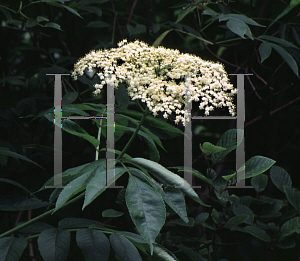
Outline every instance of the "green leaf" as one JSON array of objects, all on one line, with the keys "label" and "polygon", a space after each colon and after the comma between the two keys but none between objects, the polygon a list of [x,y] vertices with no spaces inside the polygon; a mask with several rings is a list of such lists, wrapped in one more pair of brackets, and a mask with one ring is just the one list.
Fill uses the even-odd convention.
[{"label": "green leaf", "polygon": [[0,255],[0,260],[3,261],[16,261],[20,259],[24,250],[27,246],[28,243],[26,238],[22,237],[20,238],[10,237],[3,237],[5,238],[0,238],[0,250],[1,248]]},{"label": "green leaf", "polygon": [[124,213],[119,211],[117,211],[113,209],[107,209],[102,212],[102,217],[119,217],[123,215],[124,215]]},{"label": "green leaf", "polygon": [[158,234],[165,222],[166,214],[164,202],[159,194],[149,186],[132,175],[129,175],[129,180],[125,195],[126,203],[131,217],[137,229],[150,246],[151,254],[153,253],[153,243]]},{"label": "green leaf", "polygon": [[183,245],[176,245],[177,248],[181,250],[182,250],[182,252],[186,254],[191,260],[196,261],[204,261],[203,257],[198,253],[190,248]]},{"label": "green leaf", "polygon": [[274,245],[282,249],[294,248],[296,245],[294,240],[290,238],[285,238],[285,236],[282,240],[278,240],[278,242]]},{"label": "green leaf", "polygon": [[106,226],[102,223],[98,221],[82,218],[71,217],[69,218],[65,218],[59,221],[58,225],[58,229],[65,229],[82,228],[96,228],[100,229],[105,227]]},{"label": "green leaf", "polygon": [[83,19],[79,13],[74,9],[70,7],[63,4],[57,3],[52,3],[54,2],[48,4],[58,7],[63,8],[64,8],[70,12]]},{"label": "green leaf", "polygon": [[[248,26],[243,22],[241,20],[235,19],[229,19],[226,24],[229,29],[230,30],[234,33],[238,35],[242,38],[245,39],[244,35],[246,34],[248,28],[250,30]],[[251,36],[250,38],[252,39]]]},{"label": "green leaf", "polygon": [[1,178],[0,177],[0,182],[2,182],[14,185],[22,189],[26,192],[30,194],[31,194],[31,191],[27,189],[27,188],[15,181],[9,179]]},{"label": "green leaf", "polygon": [[76,123],[71,120],[67,119],[63,119],[62,122],[62,129],[67,132],[71,134],[82,138],[88,141],[93,144],[93,145],[96,149],[99,145],[101,143],[94,137],[90,135],[82,128]]},{"label": "green leaf", "polygon": [[204,181],[210,185],[213,186],[213,184],[212,180],[206,177],[198,171],[192,168],[192,170],[185,170],[184,167],[185,166],[179,166],[177,167],[168,167],[168,169],[176,169],[180,172],[186,171],[189,172],[190,172],[195,176]]},{"label": "green leaf", "polygon": [[261,35],[257,38],[259,39],[271,41],[282,45],[286,47],[289,47],[294,48],[299,50],[299,48],[293,44],[283,39],[271,36],[265,35]]},{"label": "green leaf", "polygon": [[156,39],[152,45],[153,47],[157,47],[160,46],[161,43],[166,36],[169,32],[173,31],[173,29],[169,29],[171,30],[168,30],[163,33]]},{"label": "green leaf", "polygon": [[275,44],[269,43],[273,49],[275,49],[279,54],[292,70],[297,76],[299,79],[298,67],[296,62],[292,56],[286,50],[279,46]]},{"label": "green leaf", "polygon": [[61,230],[53,228],[42,231],[37,240],[39,250],[42,256],[45,261],[64,261],[68,255],[70,246],[70,231],[66,230]]},{"label": "green leaf", "polygon": [[290,175],[282,168],[277,166],[273,166],[270,171],[270,177],[274,185],[281,191],[285,193],[284,186],[292,187],[292,181]]},{"label": "green leaf", "polygon": [[87,229],[79,229],[76,233],[76,240],[77,244],[82,251],[85,259],[87,261],[91,261],[100,260],[107,261],[109,257],[110,248],[110,244],[108,239],[107,238],[104,233],[98,230],[86,228]]},{"label": "green leaf", "polygon": [[10,156],[14,158],[21,159],[34,164],[37,166],[38,166],[43,169],[44,169],[43,167],[31,160],[26,157],[14,152],[8,150],[8,148],[0,147],[0,155]]},{"label": "green leaf", "polygon": [[280,230],[281,237],[290,235],[291,234],[297,231],[300,227],[300,217],[294,217],[283,224]]},{"label": "green leaf", "polygon": [[254,217],[254,215],[251,209],[246,206],[239,204],[238,205],[234,205],[233,207],[233,211],[236,216],[242,215],[244,214],[248,216],[250,217],[246,220],[244,222],[250,225],[254,224],[253,223]]},{"label": "green leaf", "polygon": [[153,246],[153,258],[151,257],[152,259],[149,260],[153,261],[179,261],[173,253],[167,249],[160,245],[156,243]]},{"label": "green leaf", "polygon": [[288,14],[293,8],[299,4],[300,4],[299,0],[293,0],[289,3],[291,4],[285,8],[283,12],[278,15],[271,23],[266,30],[267,30],[276,22],[284,16]]},{"label": "green leaf", "polygon": [[38,24],[35,19],[31,18],[30,17],[27,21],[27,26],[28,28],[36,26]]},{"label": "green leaf", "polygon": [[[47,229],[54,228],[54,227],[44,222],[34,222],[34,223],[22,228],[23,229],[18,230],[18,234],[25,237],[30,235],[37,234],[41,233],[42,231]],[[27,221],[23,221],[18,224],[19,226]]]},{"label": "green leaf", "polygon": [[39,16],[37,16],[36,20],[38,23],[46,21],[47,23],[49,20],[49,19],[45,17]]},{"label": "green leaf", "polygon": [[9,23],[11,22],[12,18],[10,12],[6,9],[8,8],[4,6],[0,6],[0,10],[2,11],[6,18]]},{"label": "green leaf", "polygon": [[220,21],[233,20],[238,20],[242,21],[242,22],[247,24],[262,27],[266,27],[264,26],[259,24],[253,20],[244,15],[236,14],[221,14],[217,17],[219,18],[219,23]]},{"label": "green leaf", "polygon": [[129,161],[139,165],[152,173],[159,178],[163,179],[168,184],[173,185],[179,187],[180,190],[188,196],[197,202],[204,206],[210,207],[210,206],[203,203],[200,199],[197,194],[189,184],[182,178],[178,175],[168,170],[161,165],[155,162],[146,159],[140,158],[134,158]]},{"label": "green leaf", "polygon": [[146,26],[141,24],[136,24],[136,26],[134,27],[128,24],[127,26],[127,30],[128,30],[130,36],[136,35],[138,34],[145,33],[146,31]]},{"label": "green leaf", "polygon": [[223,134],[220,139],[217,143],[216,146],[227,148],[225,149],[227,150],[216,153],[212,153],[211,157],[213,164],[215,164],[221,160],[223,158],[229,153],[237,147],[241,142],[244,136],[244,131],[239,129],[230,129]]},{"label": "green leaf", "polygon": [[[150,136],[150,138],[164,150],[167,152],[163,146],[163,145],[160,139],[150,131],[149,130],[149,129],[143,126],[141,126],[141,130],[145,132],[146,134]],[[135,124],[136,125],[138,125],[139,121],[128,116],[123,115],[119,114],[116,115],[119,116],[123,118],[125,118],[129,120]]]},{"label": "green leaf", "polygon": [[110,27],[110,24],[106,23],[107,22],[97,21],[93,21],[91,22],[87,25],[86,26],[86,27],[99,28]]},{"label": "green leaf", "polygon": [[266,188],[268,180],[268,176],[263,174],[256,176],[251,178],[251,183],[254,188],[258,193],[263,191]]},{"label": "green leaf", "polygon": [[69,92],[65,94],[62,98],[62,105],[65,105],[73,103],[77,98],[78,96],[78,92]]},{"label": "green leaf", "polygon": [[16,211],[34,209],[40,208],[48,205],[49,203],[48,202],[44,202],[36,198],[28,198],[24,196],[20,195],[0,195],[0,210],[7,211]]},{"label": "green leaf", "polygon": [[245,163],[245,166],[246,167],[242,166],[243,167],[239,168],[238,172],[240,172],[245,168],[245,176],[246,179],[252,177],[256,176],[263,173],[268,170],[271,166],[275,164],[276,161],[273,160],[266,157],[260,156],[255,156],[251,158]]},{"label": "green leaf", "polygon": [[46,23],[44,27],[48,27],[56,29],[62,31],[60,25],[56,23],[52,22],[47,22],[49,23]]},{"label": "green leaf", "polygon": [[184,17],[195,10],[197,6],[188,6],[190,7],[180,10],[180,14],[179,12],[178,17],[175,23],[179,23]]},{"label": "green leaf", "polygon": [[78,6],[79,9],[90,12],[91,13],[93,13],[100,17],[101,15],[102,17],[102,10],[96,7],[92,6]]},{"label": "green leaf", "polygon": [[101,159],[93,162],[89,164],[81,171],[82,173],[80,176],[68,183],[67,187],[63,188],[63,189],[59,195],[59,196],[56,203],[55,210],[56,211],[62,207],[71,197],[82,191],[86,188],[87,185],[94,176],[97,175],[105,173],[106,166],[106,162],[105,159]]},{"label": "green leaf", "polygon": [[[126,171],[126,169],[122,167],[115,167],[114,169],[110,169],[106,171],[105,170],[95,175],[86,186],[85,198],[82,210],[87,206],[96,198],[101,194],[110,186],[122,176]],[[114,175],[111,179],[107,180],[106,176],[106,172],[107,172],[107,176],[110,176],[112,174]]]},{"label": "green leaf", "polygon": [[186,211],[186,207],[184,197],[180,190],[179,189],[169,185],[168,184],[164,190],[163,190],[160,184],[158,183],[153,179],[138,169],[133,169],[129,168],[128,171],[139,178],[143,181],[146,180],[160,195],[163,199],[182,219],[184,221],[187,223],[189,221],[187,215]]},{"label": "green leaf", "polygon": [[284,191],[288,200],[295,209],[300,213],[300,191],[297,191],[292,188],[292,187],[284,185]]},{"label": "green leaf", "polygon": [[111,234],[109,238],[110,240],[111,245],[115,252],[119,260],[124,261],[142,261],[142,259],[138,251],[134,245],[125,237],[119,234]]},{"label": "green leaf", "polygon": [[216,146],[208,142],[204,142],[202,147],[200,143],[200,148],[203,153],[208,156],[209,156],[213,153],[217,153],[223,151],[224,151],[227,149],[222,147]]},{"label": "green leaf", "polygon": [[244,222],[249,219],[250,216],[245,214],[241,214],[241,215],[236,216],[229,219],[224,226],[226,228],[236,227],[240,224]]},{"label": "green leaf", "polygon": [[[155,118],[151,116],[147,116],[145,120],[143,125],[150,129],[150,131],[159,137],[160,135],[158,134],[160,133],[166,136],[165,138],[171,139],[184,134],[182,131],[168,123],[165,122],[159,119]],[[136,119],[139,120],[142,118],[142,113],[130,110],[124,110],[116,108],[116,113],[126,115]],[[159,130],[159,133],[156,133],[153,132],[154,128]],[[150,127],[154,127],[151,130]]]},{"label": "green leaf", "polygon": [[195,223],[195,221],[192,217],[188,218],[188,222],[186,222],[181,219],[173,219],[169,221],[168,220],[165,224],[165,226],[182,226],[193,227]]},{"label": "green leaf", "polygon": [[214,222],[214,223],[219,224],[219,220],[220,218],[218,213],[216,209],[213,208],[212,211],[211,216]]},{"label": "green leaf", "polygon": [[234,173],[233,174],[227,175],[225,176],[223,176],[221,177],[228,181],[229,180],[236,176],[238,174]]},{"label": "green leaf", "polygon": [[265,242],[270,242],[271,240],[270,236],[263,230],[257,227],[251,226],[247,226],[243,229],[246,231],[243,231],[252,235]]},{"label": "green leaf", "polygon": [[209,217],[209,213],[205,212],[200,214],[196,217],[195,221],[197,223],[195,224],[202,225],[203,225],[208,218]]},{"label": "green leaf", "polygon": [[272,48],[270,44],[266,42],[264,42],[260,44],[259,48],[259,52],[261,59],[261,63],[268,58],[271,54]]},{"label": "green leaf", "polygon": [[[115,142],[119,140],[124,134],[126,131],[130,131],[134,132],[135,130],[135,129],[127,127],[128,125],[128,120],[124,118],[123,118],[119,115],[115,114],[117,115],[114,115],[114,122],[115,126],[113,126],[114,128],[114,136]],[[108,120],[104,119],[102,121],[102,134],[106,139],[107,137],[107,121]],[[99,127],[99,120],[97,120],[97,124]]]}]

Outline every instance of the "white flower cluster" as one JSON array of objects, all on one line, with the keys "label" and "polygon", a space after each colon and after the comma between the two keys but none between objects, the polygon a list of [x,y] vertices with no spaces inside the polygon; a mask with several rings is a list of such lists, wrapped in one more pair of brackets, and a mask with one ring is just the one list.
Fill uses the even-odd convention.
[{"label": "white flower cluster", "polygon": [[[205,115],[209,115],[209,112],[215,108],[228,107],[230,114],[235,117],[235,107],[233,103],[233,97],[238,92],[229,81],[227,74],[222,64],[206,61],[194,55],[186,54],[182,54],[177,50],[160,47],[157,48],[149,46],[145,43],[138,41],[127,43],[127,39],[118,43],[119,48],[113,48],[106,50],[92,51],[76,63],[72,75],[73,79],[77,80],[78,75],[82,76],[87,68],[90,74],[96,69],[98,70],[97,74],[100,78],[101,84],[95,84],[95,94],[99,94],[104,85],[108,83],[109,79],[109,74],[115,74],[115,86],[117,87],[120,82],[124,82],[128,84],[127,91],[132,100],[139,99],[146,104],[155,117],[159,111],[164,112],[163,116],[166,118],[173,112],[177,113],[175,122],[177,125],[180,120],[184,126],[186,121],[185,114],[184,105],[187,87],[189,91],[190,101],[200,101],[199,110],[205,109]],[[187,82],[185,75],[189,77]]]}]

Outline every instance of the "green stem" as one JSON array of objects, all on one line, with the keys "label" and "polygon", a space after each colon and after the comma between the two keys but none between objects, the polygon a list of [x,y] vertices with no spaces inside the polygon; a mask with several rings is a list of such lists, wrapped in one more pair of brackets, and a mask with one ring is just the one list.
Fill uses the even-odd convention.
[{"label": "green stem", "polygon": [[145,110],[143,113],[143,115],[140,122],[139,123],[135,131],[129,141],[124,148],[117,158],[115,162],[115,165],[118,161],[118,160],[122,158],[122,157],[125,153],[137,135],[137,134],[141,127],[145,119],[149,112],[149,110],[147,106]]}]

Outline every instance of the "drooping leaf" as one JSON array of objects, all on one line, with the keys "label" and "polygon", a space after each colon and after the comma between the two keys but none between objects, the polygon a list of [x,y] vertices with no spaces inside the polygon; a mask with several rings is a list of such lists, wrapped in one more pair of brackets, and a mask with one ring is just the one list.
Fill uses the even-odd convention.
[{"label": "drooping leaf", "polygon": [[45,261],[64,261],[66,258],[69,252],[70,244],[70,231],[66,230],[61,230],[53,228],[42,231],[37,240],[39,250],[42,256]]},{"label": "drooping leaf", "polygon": [[3,261],[16,261],[20,259],[24,250],[27,246],[27,239],[23,237],[19,238],[11,237],[3,237],[5,238],[0,238],[0,250],[1,248],[0,255],[0,260]]},{"label": "drooping leaf", "polygon": [[238,19],[229,19],[226,24],[229,29],[230,30],[234,33],[238,35],[242,38],[245,39],[244,35],[245,35],[247,31],[247,27],[250,30],[246,24],[240,20]]},{"label": "drooping leaf", "polygon": [[149,186],[137,178],[132,175],[129,175],[129,180],[125,195],[126,203],[132,220],[137,228],[139,232],[148,243],[150,245],[151,253],[153,252],[153,243],[158,234],[162,227],[165,222],[166,214],[164,202],[159,194]]},{"label": "drooping leaf", "polygon": [[82,128],[76,123],[68,119],[64,119],[62,122],[62,129],[67,132],[71,134],[82,138],[88,141],[93,144],[96,149],[99,146],[100,142],[94,137],[90,135]]},{"label": "drooping leaf", "polygon": [[[116,168],[105,171],[105,170],[95,175],[89,182],[86,187],[85,199],[83,205],[82,210],[87,206],[96,198],[101,194],[110,186],[122,176],[126,171],[126,169],[122,167],[114,167]],[[113,177],[108,180],[106,178],[106,172],[108,177],[112,176]]]},{"label": "drooping leaf", "polygon": [[266,42],[264,42],[260,44],[259,48],[259,52],[261,59],[261,63],[263,63],[263,61],[267,59],[271,54],[272,48],[270,44]]},{"label": "drooping leaf", "polygon": [[104,233],[99,230],[91,229],[87,228],[85,229],[79,229],[76,233],[76,240],[77,244],[82,251],[85,259],[87,261],[93,261],[100,260],[107,261],[109,257],[110,248],[110,244],[108,239],[105,235]]},{"label": "drooping leaf", "polygon": [[273,166],[270,171],[270,177],[274,185],[281,191],[285,193],[284,186],[292,187],[292,181],[290,175],[282,168],[277,166]]},{"label": "drooping leaf", "polygon": [[267,35],[261,35],[257,38],[259,39],[271,41],[275,43],[277,43],[286,47],[289,47],[294,48],[299,50],[299,48],[293,44],[283,39]]},{"label": "drooping leaf", "polygon": [[172,186],[167,185],[165,189],[163,190],[161,186],[153,179],[140,170],[138,169],[133,169],[129,168],[128,171],[139,178],[143,181],[147,181],[149,185],[151,185],[160,195],[167,204],[181,217],[183,221],[187,222],[189,221],[187,215],[185,202],[184,197],[182,193],[179,189]]},{"label": "drooping leaf", "polygon": [[203,203],[200,199],[197,194],[186,180],[185,180],[178,175],[168,170],[161,165],[155,162],[146,159],[140,158],[134,158],[129,161],[139,165],[152,173],[159,178],[163,179],[167,184],[173,185],[179,188],[181,191],[194,200],[204,206],[210,207],[210,206]]},{"label": "drooping leaf", "polygon": [[299,79],[298,66],[292,55],[287,52],[286,50],[279,46],[275,44],[269,43],[272,47],[274,49],[278,52],[278,53],[288,65],[297,76]]},{"label": "drooping leaf", "polygon": [[63,188],[58,198],[56,203],[55,210],[56,211],[62,207],[71,197],[84,190],[89,182],[93,179],[92,178],[98,175],[104,174],[104,178],[106,178],[105,173],[106,166],[106,162],[105,159],[101,159],[93,162],[85,167],[83,174],[78,177],[69,183],[68,182],[67,187]]},{"label": "drooping leaf", "polygon": [[111,234],[109,238],[110,240],[111,245],[115,252],[117,257],[122,261],[142,261],[142,259],[138,251],[134,245],[125,237],[119,234]]},{"label": "drooping leaf", "polygon": [[182,9],[178,15],[178,17],[175,23],[179,23],[185,16],[192,12],[196,9],[196,6],[190,6],[190,7],[183,9]]},{"label": "drooping leaf", "polygon": [[152,45],[153,47],[157,47],[160,46],[161,43],[166,36],[169,32],[173,31],[173,29],[169,29],[171,30],[168,30],[163,33],[156,39]]},{"label": "drooping leaf", "polygon": [[21,159],[34,164],[38,166],[43,169],[44,169],[43,167],[31,160],[26,157],[19,154],[11,151],[6,148],[0,147],[0,155],[10,156],[18,159]]}]

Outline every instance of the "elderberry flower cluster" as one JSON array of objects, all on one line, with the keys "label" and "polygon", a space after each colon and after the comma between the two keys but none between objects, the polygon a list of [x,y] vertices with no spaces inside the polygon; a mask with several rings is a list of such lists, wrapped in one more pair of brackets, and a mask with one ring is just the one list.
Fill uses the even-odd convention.
[{"label": "elderberry flower cluster", "polygon": [[[124,40],[118,43],[118,48],[113,48],[106,50],[92,51],[78,61],[75,65],[72,74],[73,79],[77,80],[78,76],[82,76],[87,69],[89,73],[96,71],[100,79],[100,84],[95,84],[95,94],[99,94],[104,86],[108,83],[110,74],[115,74],[114,83],[116,88],[122,82],[127,83],[127,91],[132,100],[139,99],[146,104],[155,117],[160,112],[164,112],[163,117],[166,118],[174,112],[176,113],[176,125],[180,120],[184,126],[187,120],[184,104],[187,92],[189,90],[189,102],[200,102],[199,106],[200,110],[205,110],[205,115],[208,115],[215,108],[228,107],[230,115],[235,116],[235,107],[233,103],[233,97],[238,92],[229,81],[227,74],[222,64],[206,61],[194,55],[181,53],[177,50],[160,47],[152,47],[140,41],[128,42]],[[189,78],[185,78],[187,74]]]}]

